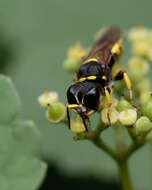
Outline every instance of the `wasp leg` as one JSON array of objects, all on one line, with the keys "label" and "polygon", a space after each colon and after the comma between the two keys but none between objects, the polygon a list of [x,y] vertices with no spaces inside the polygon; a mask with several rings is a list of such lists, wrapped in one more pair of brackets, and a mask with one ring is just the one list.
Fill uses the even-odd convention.
[{"label": "wasp leg", "polygon": [[88,132],[88,128],[86,122],[87,121],[83,116],[82,119],[86,132]]},{"label": "wasp leg", "polygon": [[69,130],[71,128],[70,115],[68,105],[66,109],[67,115],[68,124]]},{"label": "wasp leg", "polygon": [[110,92],[110,88],[109,87],[105,87],[105,95],[107,99],[108,107],[107,117],[108,119],[109,125],[111,126],[110,114],[110,110],[112,103]]},{"label": "wasp leg", "polygon": [[114,79],[115,81],[124,79],[124,80],[129,91],[130,99],[130,103],[133,104],[133,99],[132,86],[131,81],[129,77],[125,71],[120,71],[115,77]]}]

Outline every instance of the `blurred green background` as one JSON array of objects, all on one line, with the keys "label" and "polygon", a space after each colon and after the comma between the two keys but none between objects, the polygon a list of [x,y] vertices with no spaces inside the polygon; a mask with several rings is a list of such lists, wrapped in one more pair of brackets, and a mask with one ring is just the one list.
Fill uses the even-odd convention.
[{"label": "blurred green background", "polygon": [[[105,154],[88,142],[74,142],[72,138],[73,134],[61,125],[54,125],[48,122],[45,117],[45,111],[39,105],[36,98],[42,93],[44,88],[59,92],[60,98],[63,102],[66,102],[66,90],[72,80],[72,75],[66,73],[63,69],[63,62],[66,57],[66,50],[77,41],[81,41],[86,46],[91,46],[94,34],[103,26],[108,25],[118,25],[123,29],[127,29],[136,25],[143,25],[151,28],[151,19],[152,13],[151,9],[152,5],[152,0],[143,1],[131,0],[126,1],[120,0],[111,1],[105,0],[76,0],[23,0],[0,0],[0,30],[6,35],[15,56],[10,65],[4,72],[13,79],[22,101],[22,110],[24,119],[33,119],[40,129],[43,137],[43,152],[44,158],[49,162],[54,161],[64,170],[70,175],[73,173],[83,174],[81,173],[89,172],[96,175],[100,178],[100,174],[107,176],[113,176],[117,179],[117,172],[115,163]],[[135,154],[130,161],[131,174],[138,189],[149,189],[150,183],[150,172],[152,175],[152,168],[150,165],[152,161],[150,157],[149,147],[147,146]],[[105,136],[107,142],[113,142],[113,131],[111,130],[105,132],[110,134]]]}]

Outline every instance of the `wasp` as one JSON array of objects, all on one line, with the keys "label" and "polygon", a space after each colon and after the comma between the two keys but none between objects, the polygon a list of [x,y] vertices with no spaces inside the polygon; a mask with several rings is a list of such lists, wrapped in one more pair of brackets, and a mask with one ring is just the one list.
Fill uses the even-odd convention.
[{"label": "wasp", "polygon": [[[88,54],[88,55],[82,58],[82,64],[76,73],[75,82],[68,88],[67,93],[67,114],[69,129],[70,127],[70,115],[69,110],[72,109],[78,113],[81,117],[86,130],[88,132],[87,121],[89,120],[89,116],[97,111],[102,100],[103,96],[106,96],[107,98],[109,110],[110,110],[111,102],[111,84],[115,81],[124,79],[127,87],[130,93],[130,100],[132,103],[132,87],[131,82],[127,74],[124,70],[120,70],[116,75],[117,76],[112,77],[112,68],[115,63],[121,55],[123,48],[123,44],[124,38],[120,39],[120,28],[113,26],[106,30],[104,33],[95,44]],[[110,123],[109,111],[108,112],[108,119]]]}]

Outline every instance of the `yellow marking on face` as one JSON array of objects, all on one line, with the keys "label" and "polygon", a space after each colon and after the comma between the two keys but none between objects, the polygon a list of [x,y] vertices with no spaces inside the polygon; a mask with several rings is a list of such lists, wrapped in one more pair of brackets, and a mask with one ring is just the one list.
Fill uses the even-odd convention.
[{"label": "yellow marking on face", "polygon": [[82,82],[86,80],[88,78],[85,77],[83,77],[79,79],[78,82]]},{"label": "yellow marking on face", "polygon": [[120,40],[116,43],[115,44],[112,49],[111,52],[117,55],[120,55],[122,51],[123,47],[122,45],[123,41],[123,39]]},{"label": "yellow marking on face", "polygon": [[72,109],[75,108],[81,108],[82,106],[82,104],[78,105],[79,104],[70,104],[69,103],[68,108]]},{"label": "yellow marking on face", "polygon": [[92,61],[97,62],[99,61],[95,58],[92,58],[88,59],[82,63],[85,64],[91,62]]},{"label": "yellow marking on face", "polygon": [[106,81],[107,79],[107,77],[106,76],[102,76],[102,79]]},{"label": "yellow marking on face", "polygon": [[90,80],[94,80],[98,77],[94,76],[88,76],[87,79]]}]

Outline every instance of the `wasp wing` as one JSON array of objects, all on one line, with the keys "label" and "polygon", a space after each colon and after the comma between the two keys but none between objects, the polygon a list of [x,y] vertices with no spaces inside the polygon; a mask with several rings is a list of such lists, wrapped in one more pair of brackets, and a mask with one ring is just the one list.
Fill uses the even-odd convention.
[{"label": "wasp wing", "polygon": [[101,63],[105,65],[107,65],[108,64],[110,60],[112,55],[111,50],[114,45],[118,40],[120,35],[120,29],[117,27],[113,27],[115,26],[111,27],[104,32],[104,33],[95,44],[89,53],[87,57],[84,58],[84,61],[91,58],[95,58]]}]

